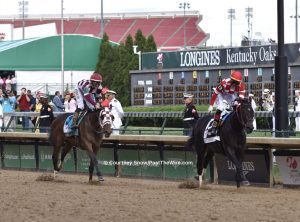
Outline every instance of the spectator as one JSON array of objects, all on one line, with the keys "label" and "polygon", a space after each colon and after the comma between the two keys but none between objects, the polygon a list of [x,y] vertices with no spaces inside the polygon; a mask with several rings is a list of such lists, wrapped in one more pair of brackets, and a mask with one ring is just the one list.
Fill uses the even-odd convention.
[{"label": "spectator", "polygon": [[36,100],[33,96],[31,92],[31,90],[27,90],[27,94],[30,99],[29,103],[30,103],[29,109],[32,111],[36,110],[35,109]]},{"label": "spectator", "polygon": [[52,107],[48,104],[48,100],[47,96],[44,95],[46,94],[41,94],[40,97],[40,101],[42,105],[40,112],[40,118],[39,122],[40,132],[42,133],[46,133],[50,131],[50,126],[54,118],[53,111]]},{"label": "spectator", "polygon": [[6,90],[6,77],[2,77],[3,84],[2,85],[2,89],[4,93]]},{"label": "spectator", "polygon": [[[294,109],[297,113],[298,112],[300,111],[300,90],[295,90],[295,98]],[[300,131],[300,115],[298,114],[296,118],[295,116],[295,122],[296,126],[295,130],[298,131]]]},{"label": "spectator", "polygon": [[[40,111],[42,107],[41,98],[39,97],[43,94],[39,91],[36,92],[35,104],[33,110],[35,112],[41,113],[40,112]],[[34,124],[35,129],[38,129],[35,132],[38,132],[38,130],[39,117],[34,117],[32,120],[33,126]]]},{"label": "spectator", "polygon": [[72,93],[67,93],[65,97],[64,108],[65,106],[65,111],[68,112],[75,112],[76,108],[77,104],[76,106],[76,101],[74,97],[74,94]]},{"label": "spectator", "polygon": [[118,135],[121,133],[119,132],[121,125],[122,127],[122,119],[124,115],[124,112],[121,104],[115,97],[117,93],[116,92],[112,90],[108,90],[106,93],[106,96],[109,103],[109,106],[114,117],[113,124],[112,123],[113,133],[114,135]]},{"label": "spectator", "polygon": [[[253,110],[256,111],[257,107],[256,103],[254,99],[254,94],[250,93],[249,96],[249,100],[251,101],[251,105]],[[257,130],[256,118],[254,116],[253,123],[254,130]]]},{"label": "spectator", "polygon": [[4,81],[3,77],[0,77],[0,88],[2,91],[5,90],[4,85]]},{"label": "spectator", "polygon": [[[269,89],[264,89],[263,94],[262,103],[262,107],[264,111],[273,112],[274,110],[274,104],[273,97]],[[273,124],[274,114],[273,117],[268,117],[268,121],[269,129],[272,129],[276,126],[274,125],[273,127]]]},{"label": "spectator", "polygon": [[194,125],[196,121],[199,117],[197,110],[193,103],[193,95],[191,94],[184,94],[184,98],[185,108],[183,114],[183,126],[184,128],[183,135],[190,136],[191,136],[192,130]]},{"label": "spectator", "polygon": [[65,108],[61,98],[61,95],[59,91],[57,91],[56,90],[55,95],[52,101],[54,105],[53,110],[56,112],[64,112],[64,110]]},{"label": "spectator", "polygon": [[0,133],[2,131],[3,123],[3,109],[1,103],[0,105]]},{"label": "spectator", "polygon": [[15,111],[14,109],[16,100],[15,97],[9,96],[10,92],[8,89],[7,94],[4,94],[3,105],[2,103],[3,111],[3,121],[5,129],[7,126],[8,128],[8,124],[11,118],[11,121],[9,127],[7,131],[14,131],[16,127],[16,123],[15,118],[14,116],[8,116],[4,114],[9,113],[11,113]]},{"label": "spectator", "polygon": [[[27,95],[26,88],[22,88],[20,94],[17,99],[17,104],[18,102],[20,112],[30,112],[30,97]],[[23,116],[22,119],[22,123],[23,129],[27,130],[29,127],[29,118],[27,116]]]},{"label": "spectator", "polygon": [[3,102],[4,97],[3,96],[3,91],[0,87],[0,104],[4,103]]},{"label": "spectator", "polygon": [[17,86],[17,77],[16,79],[15,75],[11,75],[11,83],[12,91],[16,91],[17,89],[16,84]]},{"label": "spectator", "polygon": [[10,74],[6,80],[6,85],[5,90],[7,91],[11,91],[12,89],[12,84],[11,86],[12,80],[11,82],[11,77]]}]

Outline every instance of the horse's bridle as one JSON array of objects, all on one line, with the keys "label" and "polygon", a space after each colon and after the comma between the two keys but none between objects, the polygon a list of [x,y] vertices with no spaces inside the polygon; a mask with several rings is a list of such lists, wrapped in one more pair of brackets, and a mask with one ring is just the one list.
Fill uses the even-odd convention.
[{"label": "horse's bridle", "polygon": [[113,119],[112,118],[112,114],[109,108],[107,107],[106,107],[100,111],[99,116],[99,123],[102,128],[106,125],[108,124],[112,124]]},{"label": "horse's bridle", "polygon": [[240,102],[236,107],[236,112],[238,120],[243,127],[244,129],[245,127],[247,123],[248,122],[244,122],[246,121],[244,120],[241,112],[241,108],[242,104]]}]

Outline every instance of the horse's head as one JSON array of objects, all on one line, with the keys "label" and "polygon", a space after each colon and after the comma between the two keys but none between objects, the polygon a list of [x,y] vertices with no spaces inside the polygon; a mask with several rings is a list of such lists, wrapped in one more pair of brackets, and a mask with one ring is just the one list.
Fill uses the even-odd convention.
[{"label": "horse's head", "polygon": [[109,137],[112,132],[112,128],[113,116],[109,108],[107,107],[106,107],[100,111],[99,116],[99,123],[106,138]]},{"label": "horse's head", "polygon": [[241,100],[239,104],[237,105],[236,110],[238,118],[240,122],[245,129],[246,133],[248,133],[248,134],[252,132],[254,128],[253,126],[254,114],[254,110],[253,110],[251,105],[251,101],[246,98],[242,100]]}]

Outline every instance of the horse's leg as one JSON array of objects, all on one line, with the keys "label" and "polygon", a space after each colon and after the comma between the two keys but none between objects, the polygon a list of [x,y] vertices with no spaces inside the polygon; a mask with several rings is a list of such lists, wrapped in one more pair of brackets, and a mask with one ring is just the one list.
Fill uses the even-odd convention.
[{"label": "horse's leg", "polygon": [[[204,168],[204,173],[203,173],[205,176],[205,172],[209,163],[211,162],[214,155],[214,152],[210,150],[212,149],[207,149],[207,153],[205,157],[203,166]],[[210,173],[211,175],[211,172]]]},{"label": "horse's leg", "polygon": [[[96,155],[93,150],[89,150],[88,152],[89,158],[90,156],[91,163],[89,168],[93,167],[91,166],[93,165],[96,170],[96,174],[97,174],[99,182],[100,181],[104,181],[104,179],[99,169],[99,166],[98,161]],[[92,178],[91,171],[90,172],[89,178],[91,179]]]},{"label": "horse's leg", "polygon": [[70,142],[66,142],[66,143],[62,150],[61,155],[60,161],[58,167],[60,171],[63,167],[64,160],[66,156],[72,148],[73,146]]},{"label": "horse's leg", "polygon": [[92,159],[90,160],[89,171],[89,181],[92,181],[93,173],[94,169],[94,165]]},{"label": "horse's leg", "polygon": [[[241,181],[242,185],[249,186],[250,184],[250,183],[246,177],[244,173],[243,168],[242,168],[241,177]],[[236,155],[238,160],[242,167],[243,158],[242,159],[243,154],[241,152],[237,152]]]},{"label": "horse's leg", "polygon": [[60,170],[58,164],[58,158],[60,150],[60,146],[56,145],[58,146],[54,146],[53,149],[52,159],[54,170],[54,171],[58,171]]},{"label": "horse's leg", "polygon": [[226,154],[226,155],[229,159],[229,160],[233,162],[236,168],[236,175],[235,179],[237,184],[237,188],[239,188],[241,184],[242,180],[243,171],[242,168],[242,162],[239,161],[237,157],[236,153],[234,149],[228,146],[227,146],[225,147],[224,147]]},{"label": "horse's leg", "polygon": [[203,185],[203,176],[204,172],[203,169],[204,165],[204,161],[206,154],[207,147],[206,146],[204,143],[200,143],[200,145],[196,146],[197,156],[197,168],[199,184],[199,188],[201,188]]}]

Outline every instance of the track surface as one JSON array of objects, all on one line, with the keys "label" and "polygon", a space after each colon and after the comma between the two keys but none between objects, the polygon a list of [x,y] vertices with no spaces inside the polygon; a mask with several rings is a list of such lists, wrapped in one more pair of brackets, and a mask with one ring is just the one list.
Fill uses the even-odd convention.
[{"label": "track surface", "polygon": [[178,185],[183,182],[105,177],[106,181],[100,184],[96,183],[87,183],[88,176],[61,173],[55,181],[36,181],[42,176],[50,176],[50,173],[0,170],[0,203],[1,221],[62,221],[66,222],[83,221],[197,221],[224,221],[228,222],[235,221],[243,222],[256,221],[300,221],[300,189],[244,187],[238,190],[233,186],[217,185],[208,185],[206,189],[179,189]]}]

